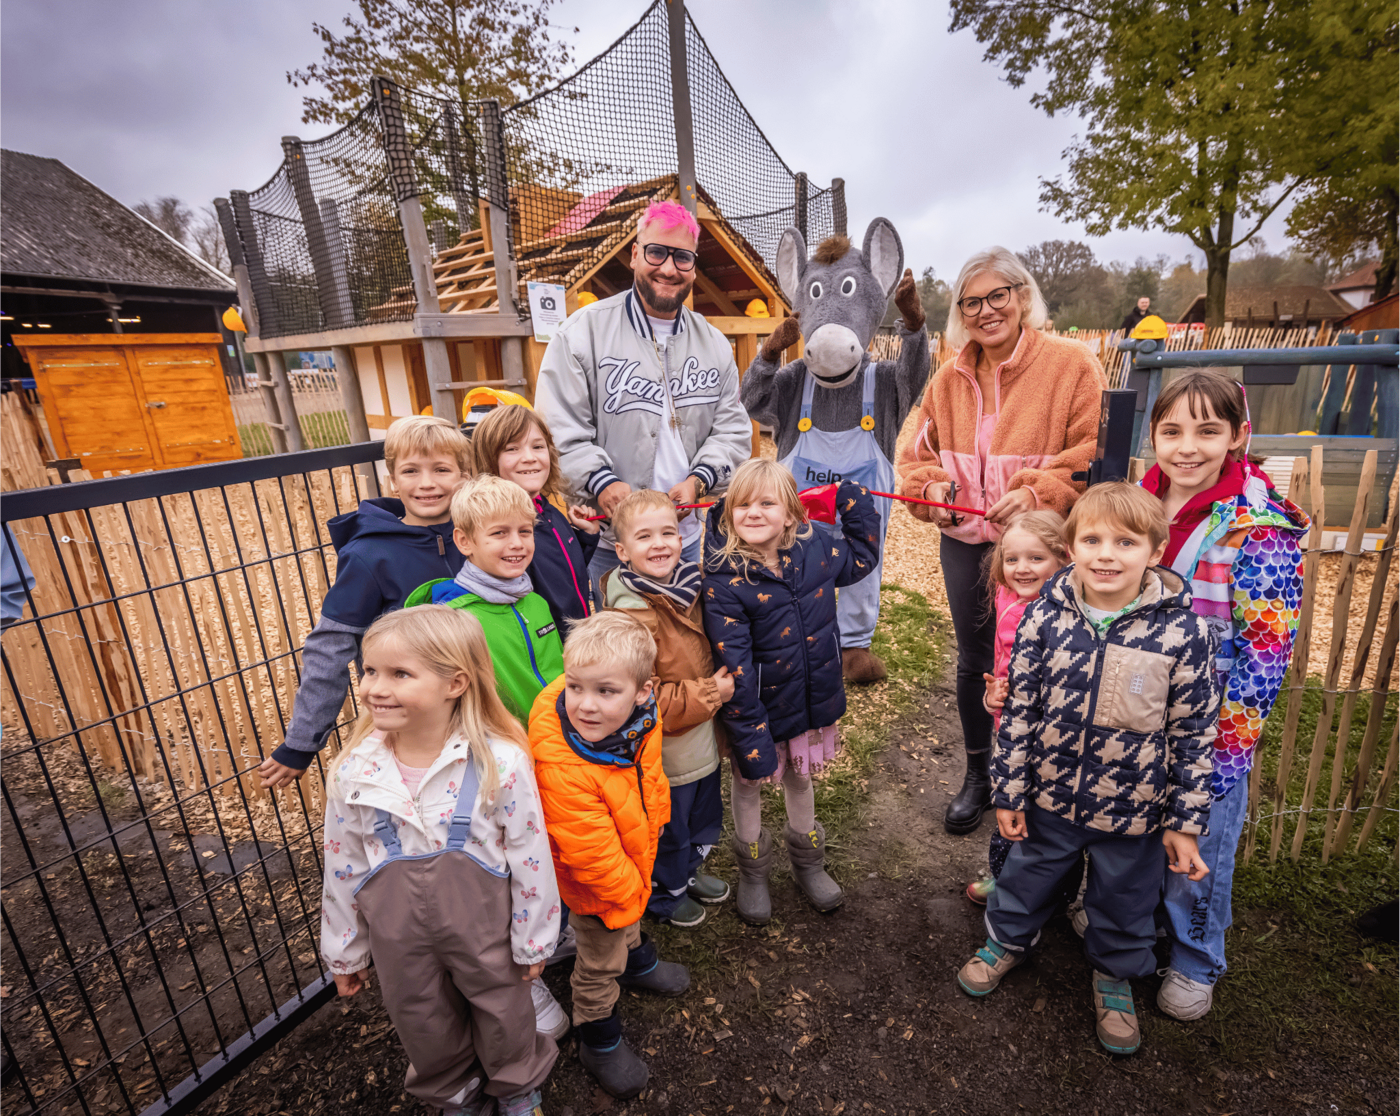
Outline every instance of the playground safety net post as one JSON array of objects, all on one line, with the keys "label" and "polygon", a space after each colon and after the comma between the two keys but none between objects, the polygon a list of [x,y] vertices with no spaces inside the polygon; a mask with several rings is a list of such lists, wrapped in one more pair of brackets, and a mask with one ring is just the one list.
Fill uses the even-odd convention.
[{"label": "playground safety net post", "polygon": [[0,544],[27,559],[36,577],[22,619],[5,629],[1,645],[0,880],[6,993],[3,1001],[4,1111],[15,1114],[187,1112],[333,993],[319,956],[323,849],[323,760],[339,748],[355,708],[349,700],[321,755],[301,782],[274,794],[262,790],[255,768],[283,741],[300,677],[300,651],[334,575],[334,553],[323,524],[365,496],[353,466],[382,457],[382,442],[6,493]]}]

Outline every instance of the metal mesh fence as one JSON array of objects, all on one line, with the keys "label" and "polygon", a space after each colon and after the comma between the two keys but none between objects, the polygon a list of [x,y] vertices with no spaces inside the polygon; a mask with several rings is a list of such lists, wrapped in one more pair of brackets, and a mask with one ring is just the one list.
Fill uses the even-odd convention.
[{"label": "metal mesh fence", "polygon": [[16,1113],[134,1112],[194,1102],[329,993],[318,956],[323,810],[319,761],[301,783],[273,795],[260,789],[253,769],[284,736],[299,678],[299,653],[335,570],[324,520],[355,507],[361,494],[352,466],[382,455],[382,442],[257,461],[243,461],[6,494],[2,545],[26,556],[37,578],[22,620],[4,630],[0,701],[3,718],[3,930],[7,991],[3,1006],[4,1109]]}]

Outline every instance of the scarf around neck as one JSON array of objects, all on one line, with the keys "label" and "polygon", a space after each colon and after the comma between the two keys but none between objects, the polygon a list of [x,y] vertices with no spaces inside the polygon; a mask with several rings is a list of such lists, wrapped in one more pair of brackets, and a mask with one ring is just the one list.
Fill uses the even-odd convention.
[{"label": "scarf around neck", "polygon": [[666,582],[660,582],[635,571],[626,563],[618,567],[619,578],[624,586],[640,595],[653,595],[666,597],[683,613],[688,613],[698,597],[702,581],[702,572],[698,564],[681,559]]},{"label": "scarf around neck", "polygon": [[502,579],[486,573],[467,559],[454,579],[455,583],[468,592],[472,593],[493,604],[514,604],[534,590],[528,571],[510,579]]},{"label": "scarf around neck", "polygon": [[566,712],[565,692],[561,691],[556,700],[556,710],[564,736],[576,750],[600,752],[615,756],[628,762],[633,762],[642,743],[658,723],[657,705],[654,695],[634,710],[634,714],[622,727],[599,742],[590,742],[583,739],[572,724]]}]

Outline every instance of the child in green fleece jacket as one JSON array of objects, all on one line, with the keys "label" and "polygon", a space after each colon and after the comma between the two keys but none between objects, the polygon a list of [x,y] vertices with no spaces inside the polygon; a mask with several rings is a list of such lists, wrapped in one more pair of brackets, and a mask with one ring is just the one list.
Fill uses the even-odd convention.
[{"label": "child in green fleece jacket", "polygon": [[440,603],[470,611],[482,625],[495,669],[498,693],[510,713],[524,725],[536,695],[563,672],[562,641],[546,600],[534,592],[528,570],[534,554],[535,511],[524,489],[493,475],[481,475],[461,485],[451,504],[455,543],[466,559],[455,579],[432,580],[412,591],[405,605]]}]

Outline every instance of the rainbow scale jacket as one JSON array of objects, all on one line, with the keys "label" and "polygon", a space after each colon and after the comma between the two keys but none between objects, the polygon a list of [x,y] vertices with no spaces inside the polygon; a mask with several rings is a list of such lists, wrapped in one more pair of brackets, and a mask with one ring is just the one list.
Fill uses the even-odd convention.
[{"label": "rainbow scale jacket", "polygon": [[1170,568],[1190,582],[1193,611],[1206,620],[1219,642],[1215,665],[1222,696],[1211,789],[1213,799],[1223,797],[1250,769],[1263,726],[1278,695],[1289,664],[1298,623],[1302,583],[1301,538],[1309,528],[1308,516],[1274,490],[1261,472],[1252,468],[1240,494],[1216,502],[1178,550]]}]

